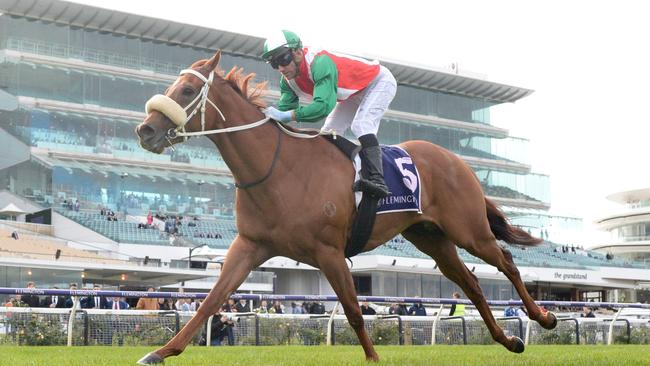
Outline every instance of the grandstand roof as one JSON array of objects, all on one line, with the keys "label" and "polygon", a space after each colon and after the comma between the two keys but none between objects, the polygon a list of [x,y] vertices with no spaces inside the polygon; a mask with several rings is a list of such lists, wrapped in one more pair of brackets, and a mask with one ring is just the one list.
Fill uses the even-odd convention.
[{"label": "grandstand roof", "polygon": [[626,204],[631,203],[642,201],[650,199],[650,188],[645,188],[643,189],[639,189],[627,191],[619,192],[609,195],[606,198],[611,201],[622,204]]},{"label": "grandstand roof", "polygon": [[[213,50],[220,49],[226,52],[257,58],[262,53],[263,39],[257,37],[176,22],[85,5],[55,0],[0,0],[0,12],[15,16],[19,16],[123,35],[188,47],[194,47]],[[488,100],[497,103],[514,102],[532,93],[533,90],[512,86],[403,63],[404,62],[382,61],[394,74],[399,83],[439,91]]]}]

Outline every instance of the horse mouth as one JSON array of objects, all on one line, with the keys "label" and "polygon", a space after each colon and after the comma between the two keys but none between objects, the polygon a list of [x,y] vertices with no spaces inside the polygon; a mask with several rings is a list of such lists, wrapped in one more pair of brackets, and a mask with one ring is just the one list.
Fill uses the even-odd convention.
[{"label": "horse mouth", "polygon": [[135,128],[135,132],[138,137],[139,143],[142,148],[150,152],[158,154],[162,153],[167,146],[171,145],[171,144],[164,134],[161,133],[159,129],[156,129],[146,123],[142,123]]},{"label": "horse mouth", "polygon": [[141,138],[139,141],[140,146],[144,149],[148,151],[156,154],[160,154],[164,151],[165,147],[165,145],[164,144],[160,142],[156,144],[151,144],[144,142]]}]

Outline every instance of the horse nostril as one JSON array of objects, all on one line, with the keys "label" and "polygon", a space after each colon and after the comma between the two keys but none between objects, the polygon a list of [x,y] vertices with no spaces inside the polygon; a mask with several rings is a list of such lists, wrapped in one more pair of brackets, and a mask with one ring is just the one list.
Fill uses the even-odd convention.
[{"label": "horse nostril", "polygon": [[137,131],[141,138],[145,139],[145,140],[154,136],[155,132],[154,128],[146,124],[144,124],[139,127]]}]

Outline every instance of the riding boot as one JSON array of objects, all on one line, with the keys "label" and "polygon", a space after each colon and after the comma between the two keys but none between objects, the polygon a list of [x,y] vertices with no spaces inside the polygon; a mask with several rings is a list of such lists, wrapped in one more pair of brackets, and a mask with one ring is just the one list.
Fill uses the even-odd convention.
[{"label": "riding boot", "polygon": [[372,146],[368,147],[363,147],[359,154],[362,162],[362,167],[368,171],[368,180],[362,177],[354,184],[353,189],[355,191],[363,191],[378,199],[386,197],[390,194],[389,190],[384,180],[381,148],[378,146]]}]

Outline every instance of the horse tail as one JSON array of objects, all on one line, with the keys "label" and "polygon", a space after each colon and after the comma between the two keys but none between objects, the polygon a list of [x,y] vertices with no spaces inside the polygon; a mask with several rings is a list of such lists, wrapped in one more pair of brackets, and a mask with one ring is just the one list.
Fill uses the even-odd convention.
[{"label": "horse tail", "polygon": [[490,229],[498,240],[502,240],[510,244],[528,245],[530,246],[539,244],[544,240],[534,237],[525,231],[517,227],[510,225],[506,216],[491,200],[485,198],[486,208]]}]

